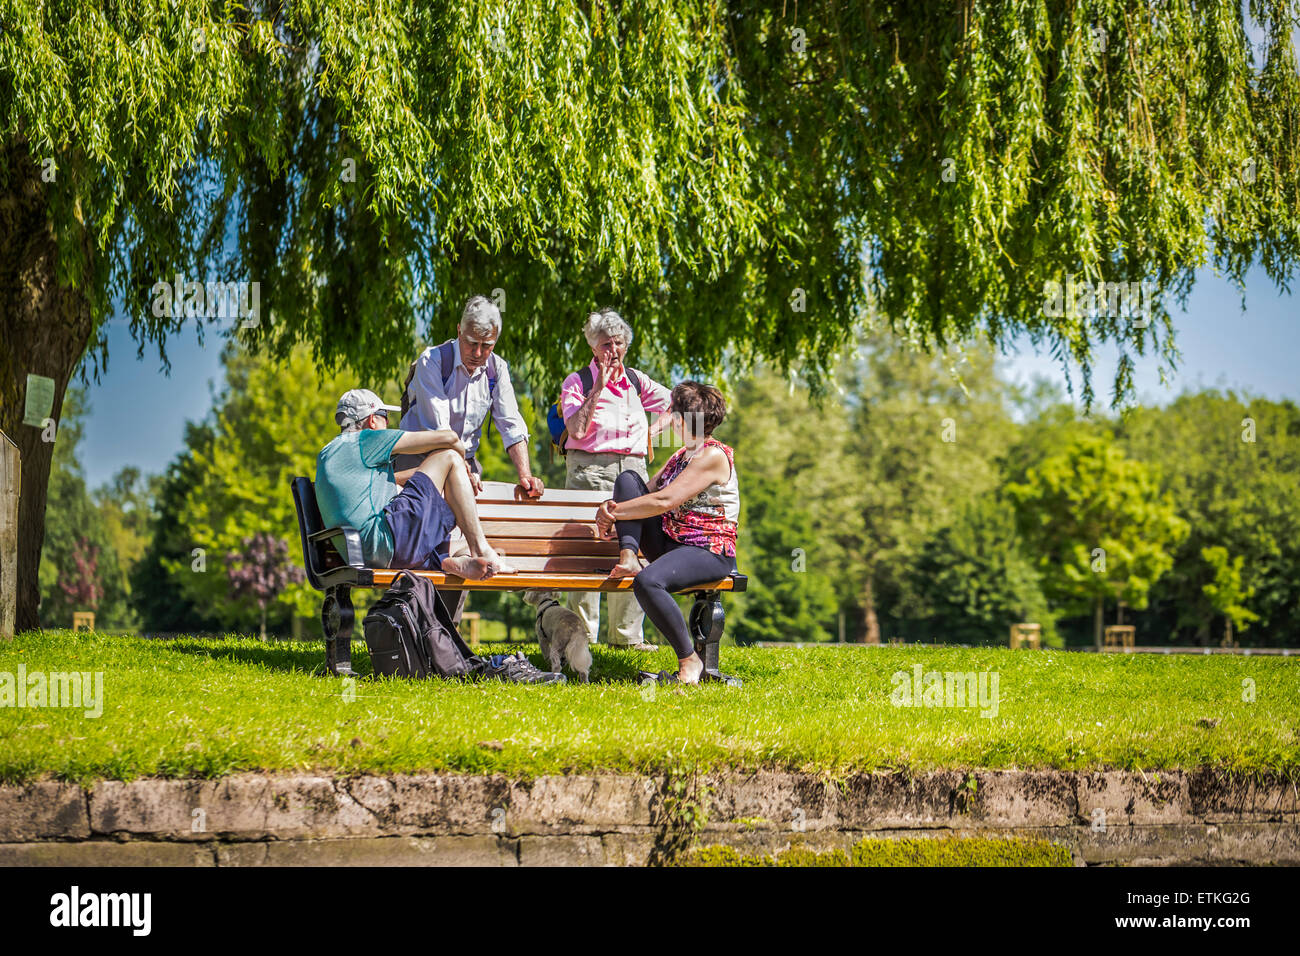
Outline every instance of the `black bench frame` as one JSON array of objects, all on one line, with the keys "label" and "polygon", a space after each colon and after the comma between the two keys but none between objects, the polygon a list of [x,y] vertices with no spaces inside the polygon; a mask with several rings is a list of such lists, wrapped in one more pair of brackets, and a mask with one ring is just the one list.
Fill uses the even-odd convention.
[{"label": "black bench frame", "polygon": [[[320,617],[326,648],[326,669],[335,676],[356,676],[351,664],[351,643],[356,622],[350,591],[356,587],[375,588],[373,570],[365,567],[358,530],[348,527],[324,528],[311,478],[296,475],[290,481],[300,535],[307,582],[324,595]],[[725,614],[719,590],[687,589],[696,598],[688,617],[689,630],[696,652],[705,664],[702,680],[719,681],[738,686],[741,681],[720,672],[719,649],[725,626]],[[743,592],[747,585],[747,576],[738,572],[732,572],[732,592]],[[447,590],[462,590],[458,586]]]}]

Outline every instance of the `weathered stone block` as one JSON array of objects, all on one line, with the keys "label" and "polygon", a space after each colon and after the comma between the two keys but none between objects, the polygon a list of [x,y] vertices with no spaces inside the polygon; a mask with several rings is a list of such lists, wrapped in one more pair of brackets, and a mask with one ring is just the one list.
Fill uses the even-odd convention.
[{"label": "weathered stone block", "polygon": [[89,817],[85,792],[80,786],[68,783],[47,781],[15,787],[0,787],[0,843],[13,843],[52,838],[80,839],[90,835]]},{"label": "weathered stone block", "polygon": [[606,861],[600,837],[580,835],[524,836],[519,839],[519,866],[600,866]]},{"label": "weathered stone block", "polygon": [[218,849],[218,866],[302,866],[325,867],[362,866],[512,866],[517,864],[514,842],[486,836],[398,837],[279,841],[222,845]]},{"label": "weathered stone block", "polygon": [[213,866],[215,862],[213,848],[204,845],[158,842],[85,841],[87,842],[0,844],[0,867],[49,867],[184,866]]},{"label": "weathered stone block", "polygon": [[503,776],[488,777],[445,775],[395,775],[391,777],[368,776],[340,782],[352,799],[369,813],[381,831],[468,834],[501,834],[505,832],[504,818],[508,813],[511,783]]},{"label": "weathered stone block", "polygon": [[1142,774],[1114,771],[1081,774],[1077,775],[1078,821],[1090,825],[1122,826],[1189,823],[1193,821],[1186,777],[1183,773],[1165,771]]},{"label": "weathered stone block", "polygon": [[935,772],[915,777],[908,777],[900,773],[858,775],[845,780],[843,790],[835,788],[831,791],[837,798],[834,805],[838,828],[853,830],[960,826],[967,822],[961,815],[964,807],[963,798],[957,791],[966,784],[966,776],[956,772]]},{"label": "weathered stone block", "polygon": [[279,777],[255,775],[240,775],[214,781],[141,780],[126,784],[109,780],[96,785],[90,796],[90,819],[93,832],[108,834],[120,832],[151,835],[180,840],[259,839],[269,835],[284,837],[337,836],[372,833],[374,829],[374,816],[355,802],[346,790],[327,777]]},{"label": "weathered stone block", "polygon": [[615,828],[650,824],[652,799],[657,789],[644,778],[615,775],[594,776],[548,776],[529,782],[516,782],[510,787],[506,817],[509,832],[522,834],[541,833],[561,829],[567,832],[604,832]]},{"label": "weathered stone block", "polygon": [[986,826],[1013,827],[1068,825],[1077,819],[1077,800],[1073,777],[1057,772],[980,771],[975,773],[976,786],[973,792],[966,786],[958,791],[969,811],[969,818]]}]

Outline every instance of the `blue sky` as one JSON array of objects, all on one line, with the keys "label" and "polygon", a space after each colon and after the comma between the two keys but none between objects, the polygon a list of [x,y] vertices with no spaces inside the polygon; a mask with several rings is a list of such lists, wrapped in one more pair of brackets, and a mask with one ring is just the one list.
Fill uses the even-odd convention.
[{"label": "blue sky", "polygon": [[[1201,271],[1183,312],[1175,303],[1169,303],[1181,362],[1162,386],[1155,356],[1137,359],[1134,380],[1138,401],[1145,405],[1165,404],[1184,391],[1206,388],[1235,389],[1275,400],[1286,398],[1300,401],[1300,304],[1294,294],[1283,293],[1271,282],[1261,268],[1248,273],[1244,312],[1239,288],[1207,269]],[[1050,354],[1035,355],[1028,340],[1022,340],[1019,353],[1008,356],[1001,370],[1008,379],[1026,383],[1037,375],[1051,379],[1065,389],[1065,376]],[[1108,408],[1119,353],[1112,346],[1099,350],[1092,375],[1097,404]],[[1077,370],[1072,372],[1077,392],[1079,381]]]},{"label": "blue sky", "polygon": [[[109,333],[110,366],[89,392],[91,410],[80,455],[90,487],[106,481],[124,465],[135,465],[147,473],[160,473],[180,450],[185,421],[202,419],[211,408],[213,391],[221,388],[220,352],[224,339],[209,333],[200,347],[193,329],[167,343],[172,374],[164,375],[155,348],[139,361],[125,321],[112,322]],[[1186,313],[1173,310],[1182,362],[1169,387],[1160,386],[1155,358],[1140,360],[1134,379],[1141,402],[1162,405],[1184,390],[1206,387],[1235,388],[1275,400],[1285,398],[1300,401],[1300,323],[1296,298],[1278,290],[1261,270],[1252,271],[1247,280],[1246,312],[1241,310],[1239,292],[1229,283],[1205,269],[1188,300]],[[1007,357],[1002,374],[1023,383],[1040,374],[1064,386],[1065,377],[1050,355],[1035,355],[1026,341],[1018,354]],[[1100,404],[1108,405],[1116,354],[1111,350],[1100,353],[1093,382]]]}]

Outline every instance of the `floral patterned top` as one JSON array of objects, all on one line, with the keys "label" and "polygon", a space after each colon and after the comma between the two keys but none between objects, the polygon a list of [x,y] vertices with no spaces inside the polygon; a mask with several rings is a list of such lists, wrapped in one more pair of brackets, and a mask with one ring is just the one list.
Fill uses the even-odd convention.
[{"label": "floral patterned top", "polygon": [[708,439],[695,450],[682,448],[669,459],[661,473],[659,487],[664,488],[679,476],[695,455],[705,448],[712,446],[721,448],[732,468],[725,484],[714,483],[673,510],[662,514],[662,527],[667,536],[681,543],[706,548],[714,553],[728,557],[735,557],[739,510],[739,493],[732,448],[714,439]]}]

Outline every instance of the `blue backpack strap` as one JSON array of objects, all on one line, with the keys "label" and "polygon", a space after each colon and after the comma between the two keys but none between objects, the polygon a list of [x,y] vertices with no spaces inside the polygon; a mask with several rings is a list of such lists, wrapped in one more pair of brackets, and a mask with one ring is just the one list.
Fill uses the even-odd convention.
[{"label": "blue backpack strap", "polygon": [[454,371],[454,340],[448,340],[438,347],[441,377],[445,395]]}]

